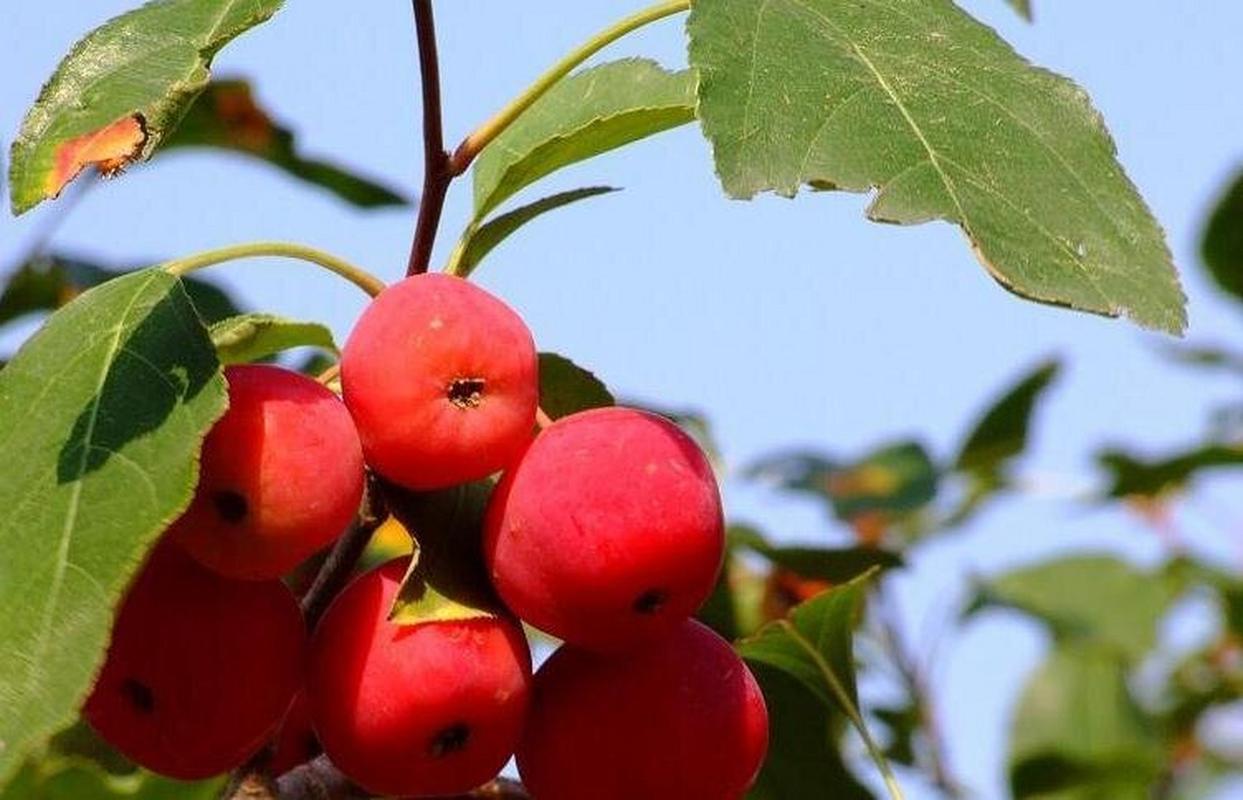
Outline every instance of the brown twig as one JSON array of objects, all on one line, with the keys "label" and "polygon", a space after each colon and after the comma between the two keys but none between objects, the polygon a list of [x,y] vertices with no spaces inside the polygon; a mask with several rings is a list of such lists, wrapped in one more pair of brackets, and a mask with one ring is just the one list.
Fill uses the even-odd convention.
[{"label": "brown twig", "polygon": [[278,796],[276,785],[272,778],[262,771],[256,770],[237,775],[231,780],[222,796],[226,800],[277,800]]},{"label": "brown twig", "polygon": [[927,745],[927,764],[933,784],[949,798],[960,798],[964,796],[962,785],[953,774],[950,768],[944,742],[926,678],[919,666],[907,650],[886,592],[881,588],[877,591],[879,627],[893,659],[894,664],[917,712],[921,730]]},{"label": "brown twig", "polygon": [[[276,783],[276,793],[272,800],[364,800],[372,796],[351,783],[325,756],[320,757],[292,770],[281,776]],[[485,786],[468,793],[451,797],[445,800],[530,800],[530,796],[520,783],[499,777]]]},{"label": "brown twig", "polygon": [[370,475],[362,509],[351,526],[337,541],[302,598],[301,603],[308,630],[313,630],[331,602],[346,584],[373,534],[386,516],[381,480]]},{"label": "brown twig", "polygon": [[454,176],[444,144],[438,56],[432,4],[431,0],[413,0],[421,77],[424,151],[424,180],[417,221],[408,264],[407,275],[422,274],[428,269],[448,189]]}]

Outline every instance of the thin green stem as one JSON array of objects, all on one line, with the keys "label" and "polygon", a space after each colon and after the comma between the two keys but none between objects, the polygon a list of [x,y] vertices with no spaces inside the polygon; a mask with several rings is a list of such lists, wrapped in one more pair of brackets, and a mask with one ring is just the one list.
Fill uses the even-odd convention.
[{"label": "thin green stem", "polygon": [[278,242],[255,242],[205,251],[190,256],[165,263],[162,267],[171,274],[181,276],[206,267],[230,261],[255,257],[279,257],[295,259],[315,264],[348,280],[373,297],[385,290],[385,283],[374,275],[340,258],[316,249],[298,244]]},{"label": "thin green stem", "polygon": [[450,160],[450,172],[455,175],[462,174],[478,154],[525,111],[566,75],[605,47],[626,35],[648,24],[691,9],[691,0],[666,0],[621,20],[602,31],[573,51],[541,76],[521,94],[467,137],[456,150]]},{"label": "thin green stem", "polygon": [[891,767],[880,748],[871,735],[861,713],[832,669],[815,647],[809,643],[789,620],[781,620],[778,624],[782,626],[791,637],[810,657],[829,686],[840,707],[860,735],[871,758],[880,772],[892,800],[904,800],[904,796]]}]

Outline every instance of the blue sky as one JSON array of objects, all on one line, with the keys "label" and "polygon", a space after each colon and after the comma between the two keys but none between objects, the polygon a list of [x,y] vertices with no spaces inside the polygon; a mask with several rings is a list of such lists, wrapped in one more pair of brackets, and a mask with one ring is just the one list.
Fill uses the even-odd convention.
[{"label": "blue sky", "polygon": [[[527,195],[603,182],[626,190],[546,217],[495,252],[478,279],[525,315],[542,349],[558,351],[595,370],[619,395],[707,411],[733,466],[778,448],[807,446],[847,455],[894,437],[915,435],[946,457],[989,396],[1050,353],[1064,356],[1069,367],[1040,417],[1036,444],[1023,469],[1043,490],[990,511],[955,539],[924,548],[910,572],[897,580],[911,638],[925,644],[954,615],[966,576],[993,572],[1066,549],[1111,548],[1148,563],[1162,555],[1153,536],[1127,514],[1089,510],[1062,497],[1091,481],[1089,454],[1100,443],[1122,441],[1156,451],[1194,441],[1204,433],[1206,410],[1239,394],[1231,380],[1170,369],[1153,351],[1160,340],[1127,324],[1024,303],[1004,292],[978,267],[958,230],[944,224],[901,229],[864,222],[864,196],[831,194],[741,203],[725,200],[713,175],[708,146],[692,126],[558,175]],[[1036,25],[1022,23],[1000,0],[972,0],[961,5],[1001,31],[1027,58],[1077,79],[1092,94],[1118,141],[1121,159],[1166,228],[1191,301],[1190,340],[1243,340],[1240,310],[1210,290],[1195,259],[1204,211],[1243,157],[1243,108],[1234,85],[1243,63],[1234,32],[1243,29],[1243,4],[1139,1],[1124,3],[1038,2]],[[408,4],[391,3],[291,3],[275,20],[223,50],[215,73],[252,78],[260,101],[298,131],[305,152],[334,159],[416,194],[420,176],[416,68]],[[304,241],[348,258],[391,280],[402,274],[412,225],[411,210],[356,213],[325,194],[303,189],[263,165],[233,157],[184,152],[93,191],[57,233],[57,246],[123,262],[156,260],[256,238]],[[439,4],[447,137],[455,142],[573,44],[641,4],[625,0],[552,4],[456,0]],[[955,770],[984,797],[1000,796],[1008,705],[1042,652],[1043,638],[1028,626],[1000,616],[984,618],[940,644],[934,678]],[[131,5],[123,0],[87,3],[9,3],[0,26],[0,139],[11,137],[42,82],[68,47],[89,28]],[[236,288],[251,307],[328,322],[343,339],[364,299],[344,283],[287,262],[218,268],[215,279]],[[1243,505],[1234,482],[1209,483],[1178,515],[1193,545],[1232,564],[1243,562],[1236,529]],[[731,510],[787,539],[824,540],[831,525],[816,506],[731,481],[726,489]],[[674,19],[621,42],[604,56],[648,55],[674,67],[686,62],[680,22]],[[48,214],[47,206],[18,220],[0,214],[0,264],[9,264]],[[445,257],[469,211],[469,181],[450,195],[439,254]]]}]

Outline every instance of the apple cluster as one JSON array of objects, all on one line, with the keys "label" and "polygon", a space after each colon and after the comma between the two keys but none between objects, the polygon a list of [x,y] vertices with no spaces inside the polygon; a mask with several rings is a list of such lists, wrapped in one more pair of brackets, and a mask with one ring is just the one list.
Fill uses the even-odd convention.
[{"label": "apple cluster", "polygon": [[[84,716],[102,736],[135,763],[177,779],[197,779],[233,770],[267,749],[276,774],[322,751],[354,783],[376,795],[430,797],[464,793],[493,779],[515,754],[519,773],[535,800],[737,800],[752,785],[767,749],[768,715],[756,681],[726,641],[691,618],[713,590],[723,556],[723,517],[711,464],[691,438],[665,418],[621,406],[583,411],[538,427],[538,360],[531,333],[514,310],[465,280],[433,274],[411,277],[383,291],[362,315],[341,356],[341,397],[313,379],[273,365],[229,366],[229,409],[204,440],[198,486],[191,505],[169,528],[130,587],[118,612],[105,665],[84,708]],[[432,613],[412,622],[389,619],[411,559],[399,558],[353,579],[310,631],[287,577],[349,528],[361,505],[368,468],[388,484],[424,493],[496,477],[477,545],[496,600],[495,614]],[[522,621],[563,643],[535,674]]]}]

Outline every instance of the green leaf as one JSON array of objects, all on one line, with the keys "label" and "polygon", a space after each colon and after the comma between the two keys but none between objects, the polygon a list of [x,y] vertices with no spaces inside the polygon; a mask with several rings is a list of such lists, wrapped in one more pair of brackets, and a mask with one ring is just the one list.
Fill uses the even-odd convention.
[{"label": "green leaf", "polygon": [[789,618],[766,625],[759,633],[739,643],[738,650],[745,659],[776,667],[795,676],[827,706],[839,706],[845,714],[857,713],[858,707],[853,650],[853,632],[859,620],[871,575],[867,575],[843,586],[827,591],[795,608]]},{"label": "green leaf", "polygon": [[552,210],[589,198],[618,191],[615,187],[597,186],[568,191],[552,195],[499,216],[482,225],[473,224],[464,232],[446,269],[451,274],[461,277],[469,277],[485,257],[508,237],[534,219]]},{"label": "green leaf", "polygon": [[499,616],[504,608],[493,592],[482,556],[482,529],[484,515],[493,487],[489,479],[432,492],[408,492],[389,487],[385,495],[393,514],[414,539],[414,550],[407,572],[388,618],[398,625],[414,625],[430,621],[459,620]]},{"label": "green leaf", "polygon": [[689,20],[690,64],[699,71],[699,117],[713,148],[718,173],[729,196],[746,199],[768,189],[792,197],[801,185],[861,192],[878,189],[867,213],[871,220],[903,224],[942,220],[960,224],[988,272],[1008,290],[1030,299],[1108,315],[1126,315],[1140,324],[1179,334],[1186,326],[1185,301],[1162,230],[1117,161],[1114,144],[1085,93],[1067,79],[1029,65],[1000,38],[947,0],[696,0]]},{"label": "green leaf", "polygon": [[732,546],[745,548],[759,554],[775,565],[791,571],[804,578],[826,581],[836,584],[848,582],[870,571],[900,567],[903,563],[900,556],[889,551],[871,547],[840,548],[836,549],[792,546],[780,547],[774,546],[757,530],[748,526],[734,525],[727,531]]},{"label": "green leaf", "polygon": [[197,478],[197,458],[201,439],[227,406],[225,386],[209,339],[179,281],[158,269],[129,274],[90,290],[56,313],[0,373],[0,450],[6,455],[0,476],[0,604],[6,613],[0,632],[0,782],[8,777],[35,744],[70,722],[104,656],[113,609],[150,544],[190,501]]},{"label": "green leaf", "polygon": [[334,353],[338,352],[331,331],[323,325],[318,323],[296,321],[269,314],[253,313],[228,318],[211,326],[210,334],[220,362],[226,365],[254,362],[295,347],[315,347]]},{"label": "green leaf", "polygon": [[924,507],[935,497],[939,480],[938,470],[923,446],[915,442],[901,442],[883,447],[852,463],[838,462],[814,453],[794,453],[767,458],[748,468],[745,474],[754,479],[774,482],[787,490],[805,493],[827,500],[840,520],[850,521],[864,514],[880,512],[890,515],[908,514]]},{"label": "green leaf", "polygon": [[[87,289],[132,271],[107,268],[92,262],[61,254],[47,254],[30,259],[10,275],[0,295],[0,326],[27,314],[54,310],[61,307]],[[239,313],[238,307],[226,293],[212,284],[191,277],[183,279],[183,285],[201,318],[210,323]]]},{"label": "green leaf", "polygon": [[273,120],[255,101],[249,83],[239,80],[212,81],[198,97],[164,145],[164,151],[176,148],[215,148],[241,153],[264,161],[295,178],[327,190],[345,202],[363,208],[402,206],[409,202],[401,194],[375,182],[358,176],[324,161],[306,158],[298,153],[293,133]]},{"label": "green leaf", "polygon": [[224,778],[195,782],[181,782],[143,771],[123,775],[111,774],[92,762],[74,758],[53,758],[25,766],[15,781],[0,793],[0,800],[213,800],[218,797],[226,782]]},{"label": "green leaf", "polygon": [[1243,173],[1240,173],[1218,202],[1210,216],[1202,238],[1201,253],[1212,278],[1221,289],[1237,300],[1243,300]]},{"label": "green leaf", "polygon": [[591,372],[575,364],[565,357],[552,353],[539,353],[540,408],[551,418],[555,420],[581,411],[614,405],[614,398],[605,385]]},{"label": "green leaf", "polygon": [[873,575],[868,573],[846,584],[827,591],[795,608],[787,618],[771,623],[737,645],[738,652],[751,664],[782,671],[799,682],[826,709],[836,709],[854,725],[867,746],[870,754],[889,783],[893,780],[889,767],[869,731],[858,705],[853,648],[853,632],[860,618],[867,590]]},{"label": "green leaf", "polygon": [[1125,800],[1144,798],[1161,768],[1151,721],[1137,706],[1128,689],[1124,663],[1112,652],[1088,646],[1058,647],[1032,677],[1024,691],[1013,718],[1009,764],[1011,786],[1015,797],[1066,800],[1086,800],[1105,797]]},{"label": "green leaf", "polygon": [[519,190],[555,171],[660,132],[691,122],[694,118],[694,76],[691,71],[669,72],[650,60],[626,59],[583,70],[560,81],[482,151],[476,162],[474,174],[474,215],[477,223]]},{"label": "green leaf", "polygon": [[1105,493],[1110,498],[1142,497],[1158,498],[1164,494],[1181,490],[1202,470],[1243,467],[1243,448],[1214,444],[1210,444],[1161,459],[1151,460],[1117,450],[1106,450],[1097,455],[1098,464],[1110,474],[1110,484]]},{"label": "green leaf", "polygon": [[195,98],[208,85],[210,64],[217,51],[237,36],[270,18],[282,4],[282,0],[156,0],[103,24],[76,44],[62,61],[27,114],[11,152],[9,178],[13,213],[20,214],[58,192],[84,168],[96,163],[106,172],[113,172],[140,158],[148,158],[177,124]]},{"label": "green leaf", "polygon": [[1161,575],[1141,571],[1113,557],[1101,555],[1065,558],[1010,572],[988,581],[980,587],[965,614],[973,614],[991,607],[1012,608],[1035,617],[1047,625],[1058,640],[1069,643],[1088,641],[1098,647],[1110,649],[1131,662],[1140,659],[1155,646],[1159,623],[1181,590],[1181,581],[1167,580]]},{"label": "green leaf", "polygon": [[997,482],[1000,472],[1008,461],[1019,455],[1026,449],[1031,421],[1036,404],[1060,372],[1060,363],[1054,360],[1045,362],[1024,377],[996,401],[980,419],[966,439],[956,460],[956,469],[973,474],[976,478],[985,482]]},{"label": "green leaf", "polygon": [[872,800],[873,794],[858,782],[844,763],[840,746],[845,720],[841,714],[817,700],[814,694],[789,673],[753,661],[751,667],[764,695],[769,714],[769,750],[755,785],[747,796],[748,800],[808,800],[812,798],[831,798],[835,800]]}]

